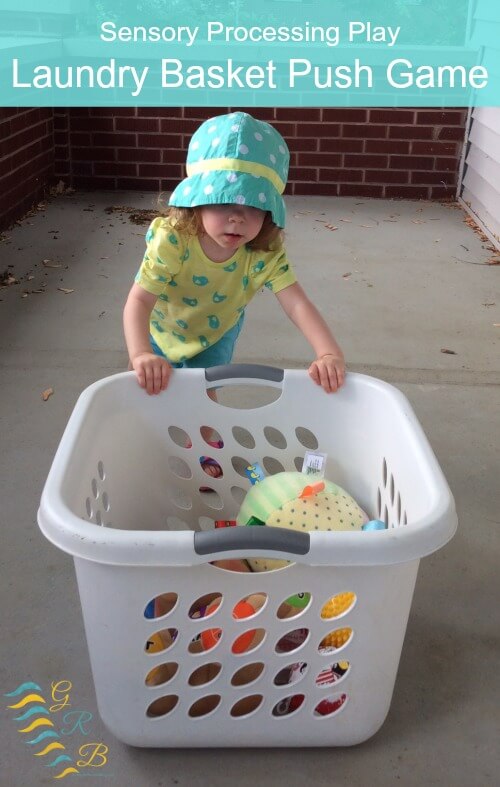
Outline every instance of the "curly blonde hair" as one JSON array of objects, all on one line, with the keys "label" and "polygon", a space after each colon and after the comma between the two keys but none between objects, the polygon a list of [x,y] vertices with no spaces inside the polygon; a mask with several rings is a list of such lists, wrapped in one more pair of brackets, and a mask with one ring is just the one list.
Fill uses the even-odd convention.
[{"label": "curly blonde hair", "polygon": [[[201,206],[192,208],[167,206],[162,209],[163,216],[175,220],[175,227],[179,232],[191,235],[201,235],[204,231],[201,216]],[[257,251],[268,251],[277,250],[281,247],[284,237],[284,233],[272,220],[271,213],[267,210],[261,229],[256,237],[246,245],[252,250]]]}]

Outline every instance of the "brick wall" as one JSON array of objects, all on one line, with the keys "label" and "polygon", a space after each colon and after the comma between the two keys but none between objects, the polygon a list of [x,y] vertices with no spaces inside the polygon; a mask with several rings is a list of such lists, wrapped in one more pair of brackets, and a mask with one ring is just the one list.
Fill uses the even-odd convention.
[{"label": "brick wall", "polygon": [[[290,175],[286,193],[293,194],[425,199],[454,199],[459,161],[464,135],[466,109],[350,108],[249,108],[254,115],[275,125],[287,140],[291,153]],[[215,114],[226,112],[224,108],[77,108],[69,110],[64,133],[69,139],[69,149],[61,147],[62,156],[57,159],[57,173],[64,177],[71,170],[74,186],[83,188],[171,190],[184,175],[185,152],[190,136],[202,120]]]},{"label": "brick wall", "polygon": [[21,216],[35,203],[42,199],[48,184],[52,180],[54,169],[53,129],[53,111],[49,108],[0,108],[0,228],[4,228]]}]

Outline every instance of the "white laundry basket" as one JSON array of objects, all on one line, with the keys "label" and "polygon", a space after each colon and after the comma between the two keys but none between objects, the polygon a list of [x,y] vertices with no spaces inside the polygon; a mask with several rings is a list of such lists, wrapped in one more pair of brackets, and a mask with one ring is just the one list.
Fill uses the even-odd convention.
[{"label": "white laundry basket", "polygon": [[[166,392],[148,397],[129,372],[99,381],[83,392],[65,430],[43,492],[37,520],[47,538],[74,558],[99,711],[102,719],[117,738],[132,745],[158,747],[299,746],[351,745],[371,737],[383,723],[390,705],[420,558],[442,547],[457,529],[453,498],[431,448],[407,400],[397,389],[376,379],[351,373],[341,391],[330,396],[311,382],[306,372],[247,365],[176,371]],[[328,454],[326,477],[344,487],[372,517],[387,521],[387,531],[299,533],[278,528],[246,527],[214,529],[214,520],[235,518],[249,483],[243,468],[257,460],[269,472],[300,469],[305,451],[314,447]],[[211,565],[210,560],[244,557],[283,557],[293,562],[280,570],[261,573],[233,573]],[[256,405],[247,409],[212,401],[206,389],[216,386],[233,395],[246,390],[225,388],[239,384],[252,385]],[[310,594],[309,606],[293,619],[282,619],[276,614],[282,602],[297,592]],[[254,593],[264,594],[265,604],[250,621],[232,616],[237,602]],[[252,652],[234,653],[230,643],[247,630],[261,630],[262,641]],[[193,653],[193,639],[210,626],[223,634],[213,650]],[[223,599],[209,621],[194,618],[190,611],[197,600]],[[334,597],[351,599],[336,618],[325,619],[321,614],[324,604]],[[318,646],[331,631],[341,632],[343,643],[332,658]],[[222,478],[209,478],[200,465],[200,455],[209,455],[221,464]],[[152,598],[169,599],[166,615],[148,618]],[[224,441],[221,449],[206,444],[200,427],[211,427]],[[282,685],[286,667],[301,663],[300,681]],[[167,650],[148,647],[158,641],[157,632],[167,630]],[[320,716],[315,709],[327,697],[336,711]],[[275,400],[258,407],[265,387],[274,387]],[[332,660],[342,664],[342,676],[327,676]],[[297,641],[295,652],[284,652],[279,643]],[[162,676],[160,685],[151,685],[150,675]]]}]

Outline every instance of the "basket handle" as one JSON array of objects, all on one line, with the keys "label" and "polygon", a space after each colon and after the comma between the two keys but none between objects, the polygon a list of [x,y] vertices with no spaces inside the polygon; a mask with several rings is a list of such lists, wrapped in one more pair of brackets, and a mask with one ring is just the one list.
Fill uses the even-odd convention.
[{"label": "basket handle", "polygon": [[207,383],[207,387],[212,387],[213,383],[227,382],[231,381],[235,384],[245,383],[249,381],[262,381],[273,384],[279,388],[283,382],[284,376],[284,370],[280,368],[257,364],[226,364],[205,369],[205,379]]},{"label": "basket handle", "polygon": [[194,549],[197,555],[208,555],[221,552],[249,550],[259,550],[285,552],[294,555],[307,555],[310,549],[310,534],[271,526],[255,526],[253,527],[232,527],[194,533]]}]

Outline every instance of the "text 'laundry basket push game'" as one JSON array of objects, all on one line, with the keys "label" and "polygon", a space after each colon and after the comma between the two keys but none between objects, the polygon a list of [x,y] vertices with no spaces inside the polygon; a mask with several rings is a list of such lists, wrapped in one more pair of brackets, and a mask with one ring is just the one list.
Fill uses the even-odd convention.
[{"label": "text 'laundry basket push game'", "polygon": [[[407,400],[396,388],[370,377],[351,373],[339,393],[327,395],[305,372],[252,365],[176,370],[166,391],[150,397],[138,386],[134,373],[119,374],[91,385],[79,398],[59,446],[43,492],[38,523],[48,539],[74,558],[99,711],[104,722],[117,738],[131,745],[156,747],[299,746],[350,745],[366,740],[379,729],[389,709],[420,558],[442,547],[455,533],[456,519],[452,496],[435,457]],[[257,461],[268,474],[301,470],[307,449],[328,454],[325,477],[349,492],[371,519],[384,520],[387,529],[369,531],[294,530],[267,526],[215,528],[215,520],[234,520],[251,485],[245,469]],[[277,570],[239,573],[211,564],[232,558],[289,560]],[[223,475],[212,479],[202,455],[218,463]],[[237,396],[251,392],[250,407],[243,407]],[[217,387],[219,402],[211,400],[206,390]],[[299,601],[282,614],[284,602]],[[259,404],[272,388],[273,398]]]}]

